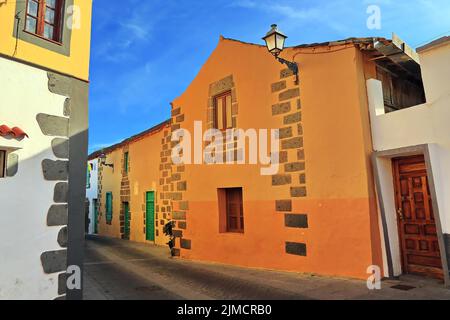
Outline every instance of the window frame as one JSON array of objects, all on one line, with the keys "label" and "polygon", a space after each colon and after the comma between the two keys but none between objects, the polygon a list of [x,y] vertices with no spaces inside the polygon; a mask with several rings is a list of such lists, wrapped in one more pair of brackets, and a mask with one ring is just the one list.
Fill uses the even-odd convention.
[{"label": "window frame", "polygon": [[[244,233],[245,229],[245,225],[243,205],[243,187],[237,187],[235,188],[224,188],[225,204],[226,231],[228,233]],[[239,211],[238,215],[231,214],[230,205],[236,205],[235,200],[231,201],[232,196],[231,195],[232,192],[237,193],[238,197],[238,205]],[[232,227],[230,222],[232,218],[235,218],[237,222],[237,228]],[[233,197],[237,196],[235,194]]]},{"label": "window frame", "polygon": [[[25,19],[23,32],[37,37],[46,41],[48,41],[58,45],[62,45],[62,38],[63,28],[62,28],[64,17],[63,10],[65,7],[65,0],[55,0],[55,7],[53,8],[47,5],[47,0],[26,0],[25,5]],[[45,20],[45,9],[49,8],[55,12],[54,18],[54,22],[50,23]],[[29,6],[29,2],[36,2],[38,5],[37,12],[37,16],[30,15],[28,11]],[[35,32],[30,31],[26,30],[27,26],[28,17],[36,20],[36,27]],[[46,24],[53,27],[53,37],[49,39],[44,36],[44,32]]]},{"label": "window frame", "polygon": [[[228,90],[217,95],[213,97],[213,127],[218,130],[225,131],[229,129],[233,129],[232,108],[232,91]],[[218,100],[222,100],[222,128],[219,128]],[[228,97],[230,97],[230,102],[229,107],[226,102]],[[229,112],[230,118],[229,120],[227,111],[229,108]],[[229,121],[230,119],[230,123],[228,123],[228,119]]]},{"label": "window frame", "polygon": [[0,150],[0,179],[6,177],[6,167],[7,155],[7,151],[5,150]]}]

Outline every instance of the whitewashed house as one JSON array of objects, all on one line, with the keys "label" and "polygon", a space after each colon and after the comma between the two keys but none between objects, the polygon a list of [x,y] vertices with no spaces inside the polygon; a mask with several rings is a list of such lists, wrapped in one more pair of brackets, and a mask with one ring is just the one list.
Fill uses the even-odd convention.
[{"label": "whitewashed house", "polygon": [[[85,197],[85,179],[87,151],[90,35],[92,1],[77,0],[57,1],[1,1],[0,7],[0,300],[31,299],[47,300],[56,299],[82,299],[82,289],[79,285],[67,287],[67,275],[73,275],[68,269],[73,265],[80,280],[82,271],[84,242],[83,201]],[[79,8],[81,28],[71,28],[73,7]]]},{"label": "whitewashed house", "polygon": [[[386,83],[373,79],[367,81],[373,144],[374,151],[373,162],[382,229],[382,238],[384,242],[384,268],[386,276],[398,276],[405,273],[417,273],[440,278],[449,286],[450,240],[450,56],[450,37],[444,37],[417,49],[419,56],[426,99],[425,103],[390,112],[385,107],[386,90],[392,87],[392,83]],[[407,70],[406,62],[398,62]],[[400,46],[403,51],[408,51],[408,47]]]},{"label": "whitewashed house", "polygon": [[98,159],[95,159],[88,161],[87,179],[86,188],[86,198],[89,205],[87,206],[88,210],[88,234],[97,234],[98,232],[97,226],[98,220]]}]

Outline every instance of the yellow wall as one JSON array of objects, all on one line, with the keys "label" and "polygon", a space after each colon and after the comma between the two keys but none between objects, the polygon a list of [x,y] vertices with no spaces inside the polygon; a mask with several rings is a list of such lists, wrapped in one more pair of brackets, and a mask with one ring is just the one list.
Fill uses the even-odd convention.
[{"label": "yellow wall", "polygon": [[[18,40],[17,52],[14,58],[28,62],[85,80],[89,80],[89,68],[90,48],[91,26],[92,0],[74,0],[74,5],[79,6],[81,14],[81,20],[80,29],[73,29],[72,32],[70,49],[70,56],[66,56],[24,41]],[[6,0],[0,1],[0,54],[8,56],[12,56],[15,50],[16,39],[13,35],[15,18],[16,1]]]},{"label": "yellow wall", "polygon": [[[128,177],[130,188],[130,240],[138,242],[147,242],[145,231],[145,193],[151,191],[155,191],[155,244],[164,245],[169,241],[162,231],[163,226],[160,222],[164,219],[162,215],[157,217],[156,210],[157,200],[159,196],[160,189],[159,178],[160,154],[161,142],[164,136],[164,131],[168,132],[169,126],[166,124],[157,128],[150,133],[110,152],[106,153],[107,158],[105,163],[114,163],[114,170],[106,166],[99,166],[100,170],[99,177],[99,186],[101,195],[99,203],[99,213],[100,211],[98,234],[117,238],[121,238],[120,215],[121,204],[122,200],[120,195],[122,178],[123,155],[126,150],[129,154],[129,166]],[[106,215],[105,204],[107,192],[113,192],[113,217],[111,225],[106,224]]]},{"label": "yellow wall", "polygon": [[[155,191],[155,207],[157,204],[157,199],[159,196],[160,187],[159,182],[160,151],[161,141],[164,135],[164,131],[162,130],[130,144],[129,148],[130,162],[130,171],[129,175],[131,192],[130,207],[132,219],[131,220],[131,231],[130,240],[140,242],[146,242],[146,234],[144,233],[145,201],[145,193],[151,191]],[[163,217],[157,217],[156,208],[155,209],[155,243],[161,245],[165,245],[168,241],[167,237],[163,235],[162,231],[163,225],[160,223]]]},{"label": "yellow wall", "polygon": [[[101,199],[99,202],[99,213],[98,234],[113,237],[120,238],[121,235],[120,230],[120,208],[121,206],[120,191],[122,176],[121,169],[121,162],[123,151],[121,147],[108,154],[107,155],[106,163],[110,164],[114,163],[114,171],[112,168],[105,166],[99,166],[99,189],[101,185]],[[113,213],[112,224],[110,225],[106,223],[106,211],[105,207],[106,195],[107,192],[113,192]]]}]

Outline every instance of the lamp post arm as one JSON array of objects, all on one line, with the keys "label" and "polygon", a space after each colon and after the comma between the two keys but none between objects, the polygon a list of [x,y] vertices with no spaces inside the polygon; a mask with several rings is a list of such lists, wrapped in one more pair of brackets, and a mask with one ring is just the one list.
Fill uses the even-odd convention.
[{"label": "lamp post arm", "polygon": [[298,83],[298,79],[299,69],[297,63],[289,61],[279,57],[276,57],[276,58],[280,63],[284,64],[295,74],[296,78],[296,83]]}]

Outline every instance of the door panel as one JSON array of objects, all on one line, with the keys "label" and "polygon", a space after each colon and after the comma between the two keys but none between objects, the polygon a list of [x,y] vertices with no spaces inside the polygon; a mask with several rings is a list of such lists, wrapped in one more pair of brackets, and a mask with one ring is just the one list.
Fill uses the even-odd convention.
[{"label": "door panel", "polygon": [[146,195],[146,240],[151,241],[155,241],[155,213],[154,215],[155,209],[155,193],[153,192],[147,192]]},{"label": "door panel", "polygon": [[398,227],[401,245],[403,269],[404,273],[416,273],[436,278],[443,279],[443,275],[442,266],[435,223],[424,158],[423,156],[416,156],[404,158],[394,159],[393,162],[396,198]]}]

